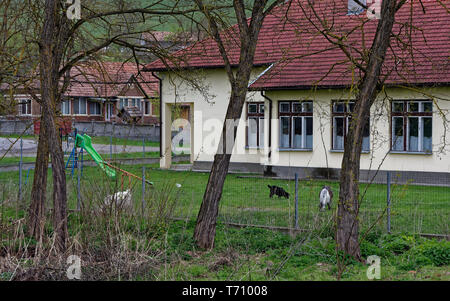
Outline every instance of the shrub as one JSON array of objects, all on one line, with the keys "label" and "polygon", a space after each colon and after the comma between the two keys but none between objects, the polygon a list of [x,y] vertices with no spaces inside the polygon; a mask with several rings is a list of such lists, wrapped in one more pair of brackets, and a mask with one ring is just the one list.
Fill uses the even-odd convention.
[{"label": "shrub", "polygon": [[450,265],[450,242],[448,241],[427,240],[423,243],[417,246],[411,250],[411,253],[416,256],[416,260],[420,260],[431,263],[436,266]]}]

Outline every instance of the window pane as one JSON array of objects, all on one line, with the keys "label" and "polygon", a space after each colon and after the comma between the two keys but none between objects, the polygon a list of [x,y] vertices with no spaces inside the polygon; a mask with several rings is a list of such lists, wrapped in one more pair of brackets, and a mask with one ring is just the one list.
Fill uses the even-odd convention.
[{"label": "window pane", "polygon": [[280,142],[280,147],[283,148],[289,148],[290,146],[289,136],[290,128],[290,117],[280,117]]},{"label": "window pane", "polygon": [[301,117],[293,117],[293,148],[300,149],[302,148],[302,121],[303,121]]},{"label": "window pane", "polygon": [[101,113],[101,107],[100,103],[92,102],[90,102],[89,105],[89,109],[90,115],[100,115]]},{"label": "window pane", "polygon": [[95,115],[96,113],[95,103],[89,102],[89,114],[91,115]]},{"label": "window pane", "polygon": [[285,113],[289,113],[290,111],[290,103],[289,103],[284,102],[280,103],[280,112]]},{"label": "window pane", "polygon": [[260,104],[259,107],[259,113],[264,114],[264,110],[265,106],[264,104]]},{"label": "window pane", "polygon": [[303,112],[313,112],[313,103],[311,102],[304,102],[303,105]]},{"label": "window pane", "polygon": [[404,150],[403,143],[404,139],[403,128],[403,117],[394,117],[392,123],[392,128],[393,132],[392,137],[392,149],[398,151],[402,151]]},{"label": "window pane", "polygon": [[257,134],[258,136],[257,128],[257,124],[258,120],[254,118],[250,118],[248,121],[248,146],[251,147],[256,147],[257,145]]},{"label": "window pane", "polygon": [[144,114],[149,115],[150,113],[150,103],[149,101],[145,101],[145,110]]},{"label": "window pane", "polygon": [[293,102],[293,107],[292,109],[294,113],[301,113],[302,111],[302,104],[297,102],[295,102],[294,104]]},{"label": "window pane", "polygon": [[402,102],[393,102],[392,109],[393,112],[403,112],[404,110],[404,103]]},{"label": "window pane", "polygon": [[62,104],[62,113],[66,115],[70,115],[70,101],[63,101]]},{"label": "window pane", "polygon": [[432,152],[432,118],[423,118],[423,151],[426,152]]},{"label": "window pane", "polygon": [[306,143],[305,148],[310,149],[312,149],[313,145],[313,118],[311,117],[305,117],[306,129]]},{"label": "window pane", "polygon": [[423,112],[432,112],[433,103],[431,102],[424,102],[422,103],[423,107]]},{"label": "window pane", "polygon": [[334,112],[339,113],[344,113],[345,111],[345,104],[343,103],[334,103]]},{"label": "window pane", "polygon": [[419,103],[417,102],[408,102],[408,112],[419,112]]},{"label": "window pane", "polygon": [[348,105],[348,112],[353,112],[354,110],[355,103],[353,102],[349,102]]},{"label": "window pane", "polygon": [[86,99],[82,98],[81,98],[79,103],[80,103],[79,113],[82,114],[86,114],[86,109],[87,103]]},{"label": "window pane", "polygon": [[363,137],[362,150],[365,151],[369,151],[370,149],[370,125],[371,124],[367,123],[364,129],[363,133]]},{"label": "window pane", "polygon": [[339,150],[344,149],[344,118],[342,117],[334,117],[334,149]]},{"label": "window pane", "polygon": [[264,147],[264,118],[259,118],[259,135],[260,133],[259,140],[259,147]]},{"label": "window pane", "polygon": [[410,151],[419,151],[419,119],[416,117],[411,117],[409,118],[408,119],[408,127],[409,135],[408,140],[409,138],[408,149]]},{"label": "window pane", "polygon": [[257,113],[257,105],[255,104],[249,104],[248,107],[248,113]]},{"label": "window pane", "polygon": [[79,114],[79,100],[77,97],[73,102],[74,114]]}]

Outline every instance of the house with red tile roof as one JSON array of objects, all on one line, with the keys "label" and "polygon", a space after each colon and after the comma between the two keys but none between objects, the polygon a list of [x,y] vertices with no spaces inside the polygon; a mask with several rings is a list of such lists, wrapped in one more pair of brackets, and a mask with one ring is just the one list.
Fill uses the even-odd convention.
[{"label": "house with red tile roof", "polygon": [[[88,61],[80,63],[71,69],[68,85],[59,108],[61,116],[65,119],[76,121],[111,122],[120,123],[128,122],[122,119],[120,112],[129,111],[133,114],[133,121],[138,124],[159,124],[157,101],[159,97],[159,81],[150,74],[139,72],[139,67],[134,63]],[[23,87],[14,88],[15,99],[18,104],[17,114],[10,114],[9,118],[34,119],[40,116],[40,106]],[[39,84],[35,83],[32,89],[35,93],[39,94]],[[9,91],[8,85],[3,85],[2,89],[6,95]]]},{"label": "house with red tile roof", "polygon": [[[291,177],[296,172],[302,177],[338,177],[342,159],[344,143],[355,100],[355,89],[363,74],[358,67],[370,48],[378,23],[371,6],[359,13],[349,13],[348,0],[324,1],[290,0],[279,6],[265,19],[258,40],[247,100],[240,120],[236,120],[235,144],[232,150],[230,169]],[[450,185],[450,148],[447,135],[450,117],[450,17],[447,8],[437,1],[407,1],[397,13],[391,43],[382,72],[383,88],[371,110],[370,120],[364,134],[363,151],[361,162],[361,180],[384,179],[386,171],[401,171],[419,182]],[[190,136],[191,160],[195,169],[206,170],[210,167],[219,144],[231,89],[216,42],[209,37],[177,52],[177,59],[170,62],[154,61],[143,69],[161,79],[161,123],[162,139],[161,168],[171,167],[172,144],[178,139],[172,136],[172,107],[176,104],[183,104],[190,107],[191,121],[186,130]],[[221,32],[230,62],[235,67],[239,60],[240,40],[235,26]]]}]

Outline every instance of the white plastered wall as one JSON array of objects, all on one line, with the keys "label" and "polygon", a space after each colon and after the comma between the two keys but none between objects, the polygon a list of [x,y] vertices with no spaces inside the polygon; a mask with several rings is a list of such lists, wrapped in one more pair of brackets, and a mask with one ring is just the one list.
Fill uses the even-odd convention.
[{"label": "white plastered wall", "polygon": [[[450,127],[450,123],[442,118],[442,114],[446,115],[446,119],[450,121],[450,101],[441,99],[450,99],[450,88],[420,88],[421,93],[409,89],[391,88],[380,95],[371,110],[371,120],[370,152],[361,154],[361,169],[370,170],[379,169],[384,170],[416,171],[437,172],[450,172],[450,146],[446,145],[442,150],[444,138],[449,142],[449,133],[445,133],[445,126]],[[272,143],[274,150],[271,164],[283,166],[318,167],[340,168],[343,154],[331,150],[332,133],[331,122],[331,101],[353,99],[348,97],[348,91],[342,90],[317,90],[313,92],[309,90],[297,90],[295,91],[277,91],[267,92],[267,96],[273,100],[273,120],[272,133]],[[435,96],[433,108],[433,130],[432,134],[433,154],[407,154],[389,153],[390,145],[390,111],[389,106],[390,100],[432,99],[431,95]],[[308,152],[296,151],[284,151],[278,152],[279,139],[278,104],[279,100],[312,100],[314,104],[313,119],[313,150]]]},{"label": "white plastered wall", "polygon": [[[439,98],[450,99],[450,88],[422,88],[420,93],[409,89],[391,88],[381,95],[371,111],[371,152],[362,154],[361,169],[372,170],[386,170],[419,171],[438,172],[450,172],[450,147],[441,150],[445,133],[444,121],[439,113],[443,113],[450,121],[450,102]],[[321,168],[341,168],[342,152],[331,151],[331,101],[349,99],[348,90],[316,90],[266,91],[266,95],[273,100],[272,115],[272,155],[268,164],[280,166],[289,166]],[[163,113],[163,150],[167,150],[170,140],[170,123],[165,121],[171,119],[168,108],[176,102],[191,105],[193,121],[191,133],[192,137],[191,161],[213,161],[217,147],[230,96],[230,85],[224,70],[216,69],[209,69],[189,73],[189,81],[167,73],[159,74],[163,79]],[[389,154],[390,140],[389,100],[385,98],[386,94],[390,99],[430,99],[430,94],[435,96],[433,120],[433,155],[417,154]],[[314,101],[313,118],[313,151],[278,151],[279,139],[278,104],[279,100],[310,100]],[[246,109],[244,108],[237,132],[236,141],[231,161],[261,164],[266,164],[268,149],[260,150],[246,149]],[[269,122],[269,102],[261,96],[260,92],[249,92],[248,101],[265,102],[265,133],[264,142],[269,140],[268,126]],[[171,153],[166,151],[161,161],[161,167],[170,167],[171,160],[166,156]],[[261,68],[253,72],[253,79],[265,69]],[[450,137],[445,136],[446,141],[450,144]],[[448,121],[446,126],[450,128]]]}]

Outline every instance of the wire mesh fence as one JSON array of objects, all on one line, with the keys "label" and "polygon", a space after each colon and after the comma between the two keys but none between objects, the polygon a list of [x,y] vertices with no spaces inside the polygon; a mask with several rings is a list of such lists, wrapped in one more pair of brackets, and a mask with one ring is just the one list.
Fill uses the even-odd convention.
[{"label": "wire mesh fence", "polygon": [[[63,142],[67,171],[67,188],[70,210],[77,210],[83,205],[103,202],[107,196],[129,189],[136,208],[153,204],[157,213],[160,209],[153,200],[157,196],[177,200],[172,213],[174,217],[193,220],[197,217],[209,174],[203,172],[159,170],[157,166],[159,161],[159,145],[142,137],[130,139],[111,137],[95,137],[92,142],[104,160],[124,169],[155,184],[151,187],[136,178],[121,180],[120,176],[113,180],[102,172],[86,151],[80,152],[79,147],[77,154],[81,167],[69,159],[74,149],[74,141],[69,138]],[[325,226],[331,226],[336,210],[339,197],[339,182],[314,179],[300,179],[297,184],[294,179],[269,178],[254,174],[229,174],[224,185],[219,211],[219,222],[243,225],[294,228],[309,230]],[[450,182],[443,185],[419,185],[408,173],[392,172],[389,185],[387,177],[381,181],[369,185],[365,183],[360,183],[361,203],[358,219],[362,233],[368,229],[392,233],[407,232],[411,233],[450,234]],[[0,162],[0,173],[1,201],[18,212],[27,210],[34,174],[33,165],[35,158],[19,153],[19,157],[10,157],[8,161]],[[319,211],[319,193],[324,185],[330,186],[334,194],[331,210]],[[282,188],[289,196],[270,196],[270,185]],[[51,199],[51,177],[48,177],[48,200]],[[140,161],[140,159],[152,159],[152,162]],[[49,201],[47,208],[52,206]]]},{"label": "wire mesh fence", "polygon": [[[330,224],[336,211],[339,197],[339,183],[313,179],[301,179],[298,183],[297,223],[296,219],[295,180],[291,179],[273,179],[256,176],[229,174],[226,180],[220,203],[219,220],[223,222],[245,225],[294,228],[296,223],[299,229],[307,230]],[[371,229],[383,232],[398,233],[402,232],[440,234],[448,235],[450,231],[449,227],[450,209],[450,186],[415,185],[412,178],[408,182],[399,181],[396,172],[391,178],[390,191],[388,192],[387,177],[385,183],[370,184],[360,183],[361,203],[358,218],[362,232]],[[195,219],[202,200],[208,174],[184,174],[184,178],[179,178],[184,182],[179,205],[175,214],[180,218]],[[319,211],[319,193],[324,185],[330,186],[334,193],[331,210]],[[275,196],[270,197],[270,189],[268,185],[280,187],[290,194],[288,198]]]}]

